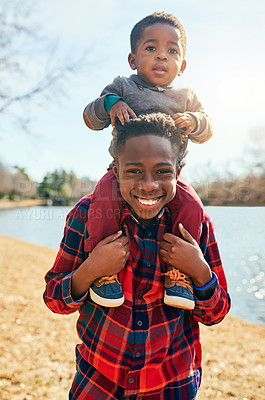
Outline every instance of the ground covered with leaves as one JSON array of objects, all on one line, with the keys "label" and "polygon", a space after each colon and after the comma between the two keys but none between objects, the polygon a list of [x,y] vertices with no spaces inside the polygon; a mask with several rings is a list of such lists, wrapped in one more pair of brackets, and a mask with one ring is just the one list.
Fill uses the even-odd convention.
[{"label": "ground covered with leaves", "polygon": [[[0,269],[1,273],[0,288],[0,326],[1,330],[0,353],[1,358],[0,371],[0,399],[5,400],[66,400],[75,371],[74,353],[76,344],[78,340],[75,329],[77,315],[63,316],[54,314],[46,308],[42,300],[42,296],[44,289],[44,275],[52,265],[56,254],[54,250],[2,236],[0,236]],[[264,400],[265,352],[265,327],[245,322],[232,316],[227,316],[222,323],[213,327],[201,326],[203,349],[203,382],[199,394],[199,400],[229,399],[238,400]]]}]

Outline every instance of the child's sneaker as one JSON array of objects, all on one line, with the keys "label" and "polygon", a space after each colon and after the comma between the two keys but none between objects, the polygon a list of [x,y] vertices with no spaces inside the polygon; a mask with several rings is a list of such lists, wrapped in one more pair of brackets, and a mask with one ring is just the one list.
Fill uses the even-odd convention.
[{"label": "child's sneaker", "polygon": [[180,308],[187,309],[192,309],[195,307],[195,303],[193,294],[193,290],[191,278],[187,275],[181,272],[177,269],[173,267],[167,271],[164,275],[166,275],[165,282],[165,286],[164,303],[168,305],[173,306]]},{"label": "child's sneaker", "polygon": [[122,305],[124,301],[124,298],[121,285],[118,279],[117,274],[110,276],[102,277],[93,282],[93,283],[90,287],[90,296],[93,301],[98,304],[102,306],[109,307],[118,307]]}]

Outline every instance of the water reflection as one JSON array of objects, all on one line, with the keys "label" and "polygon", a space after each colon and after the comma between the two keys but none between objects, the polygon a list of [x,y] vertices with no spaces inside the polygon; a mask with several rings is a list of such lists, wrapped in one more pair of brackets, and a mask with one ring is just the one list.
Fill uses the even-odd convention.
[{"label": "water reflection", "polygon": [[207,207],[208,212],[210,213],[214,220],[217,238],[224,267],[228,283],[229,292],[232,299],[232,313],[244,319],[254,322],[265,324],[265,207]]},{"label": "water reflection", "polygon": [[231,294],[233,301],[233,312],[242,317],[255,322],[257,318],[261,323],[265,324],[265,258],[260,255],[251,255],[245,260],[240,260],[240,269],[236,271],[230,271],[227,277]]},{"label": "water reflection", "polygon": [[[232,298],[232,313],[244,319],[265,324],[265,207],[206,207],[208,211],[214,220],[218,244],[228,283],[229,291]],[[69,207],[34,207],[26,209],[0,210],[0,233],[31,242],[57,249],[61,240],[66,216],[70,209]]]}]

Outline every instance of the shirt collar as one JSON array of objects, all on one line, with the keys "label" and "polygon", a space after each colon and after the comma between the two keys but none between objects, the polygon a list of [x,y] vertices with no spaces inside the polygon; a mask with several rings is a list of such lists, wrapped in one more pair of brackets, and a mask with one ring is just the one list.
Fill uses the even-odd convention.
[{"label": "shirt collar", "polygon": [[[123,200],[123,205],[121,217],[120,222],[121,225],[123,221],[126,217],[128,217],[132,219],[139,225],[140,225],[140,223],[135,215],[133,215],[127,203]],[[169,209],[166,206],[162,208],[156,217],[156,223],[160,223],[158,222],[163,221],[167,224],[166,225],[170,224],[170,220],[171,221]]]},{"label": "shirt collar", "polygon": [[[130,77],[130,79],[131,79],[136,83],[138,87],[140,86],[154,90],[159,91],[158,87],[151,84],[147,82],[142,79],[137,75],[136,74],[132,74]],[[163,85],[159,87],[165,90],[165,89],[169,89],[173,87],[174,87],[173,83],[172,83],[168,85]]]}]

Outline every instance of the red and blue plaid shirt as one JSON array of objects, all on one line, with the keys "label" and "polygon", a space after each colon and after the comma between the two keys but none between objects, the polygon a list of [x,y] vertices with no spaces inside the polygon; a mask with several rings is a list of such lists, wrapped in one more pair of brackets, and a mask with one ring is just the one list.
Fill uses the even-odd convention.
[{"label": "red and blue plaid shirt", "polygon": [[85,250],[85,241],[88,236],[86,225],[88,211],[91,199],[89,195],[81,199],[67,216],[64,234],[54,265],[46,275],[46,287],[44,298],[46,305],[55,313],[68,314],[79,311],[77,330],[82,343],[77,346],[78,355],[111,381],[124,388],[124,393],[128,396],[140,393],[156,393],[163,390],[168,383],[179,389],[180,397],[183,390],[188,393],[191,388],[196,393],[201,381],[201,369],[202,355],[198,322],[208,325],[216,324],[222,320],[229,310],[230,302],[224,273],[215,237],[212,220],[206,213],[203,221],[200,246],[206,260],[212,270],[218,277],[218,284],[211,299],[203,301],[196,299],[196,305],[193,311],[184,310],[165,305],[163,301],[164,291],[163,273],[166,272],[166,265],[159,257],[159,245],[164,234],[170,231],[170,216],[167,207],[162,211],[153,225],[146,228],[137,221],[126,206],[123,210],[121,221],[121,228],[129,241],[131,255],[126,265],[119,275],[125,298],[124,304],[116,308],[101,307],[90,300],[88,291],[80,300],[73,300],[71,293],[71,278],[73,273],[89,255]]}]

